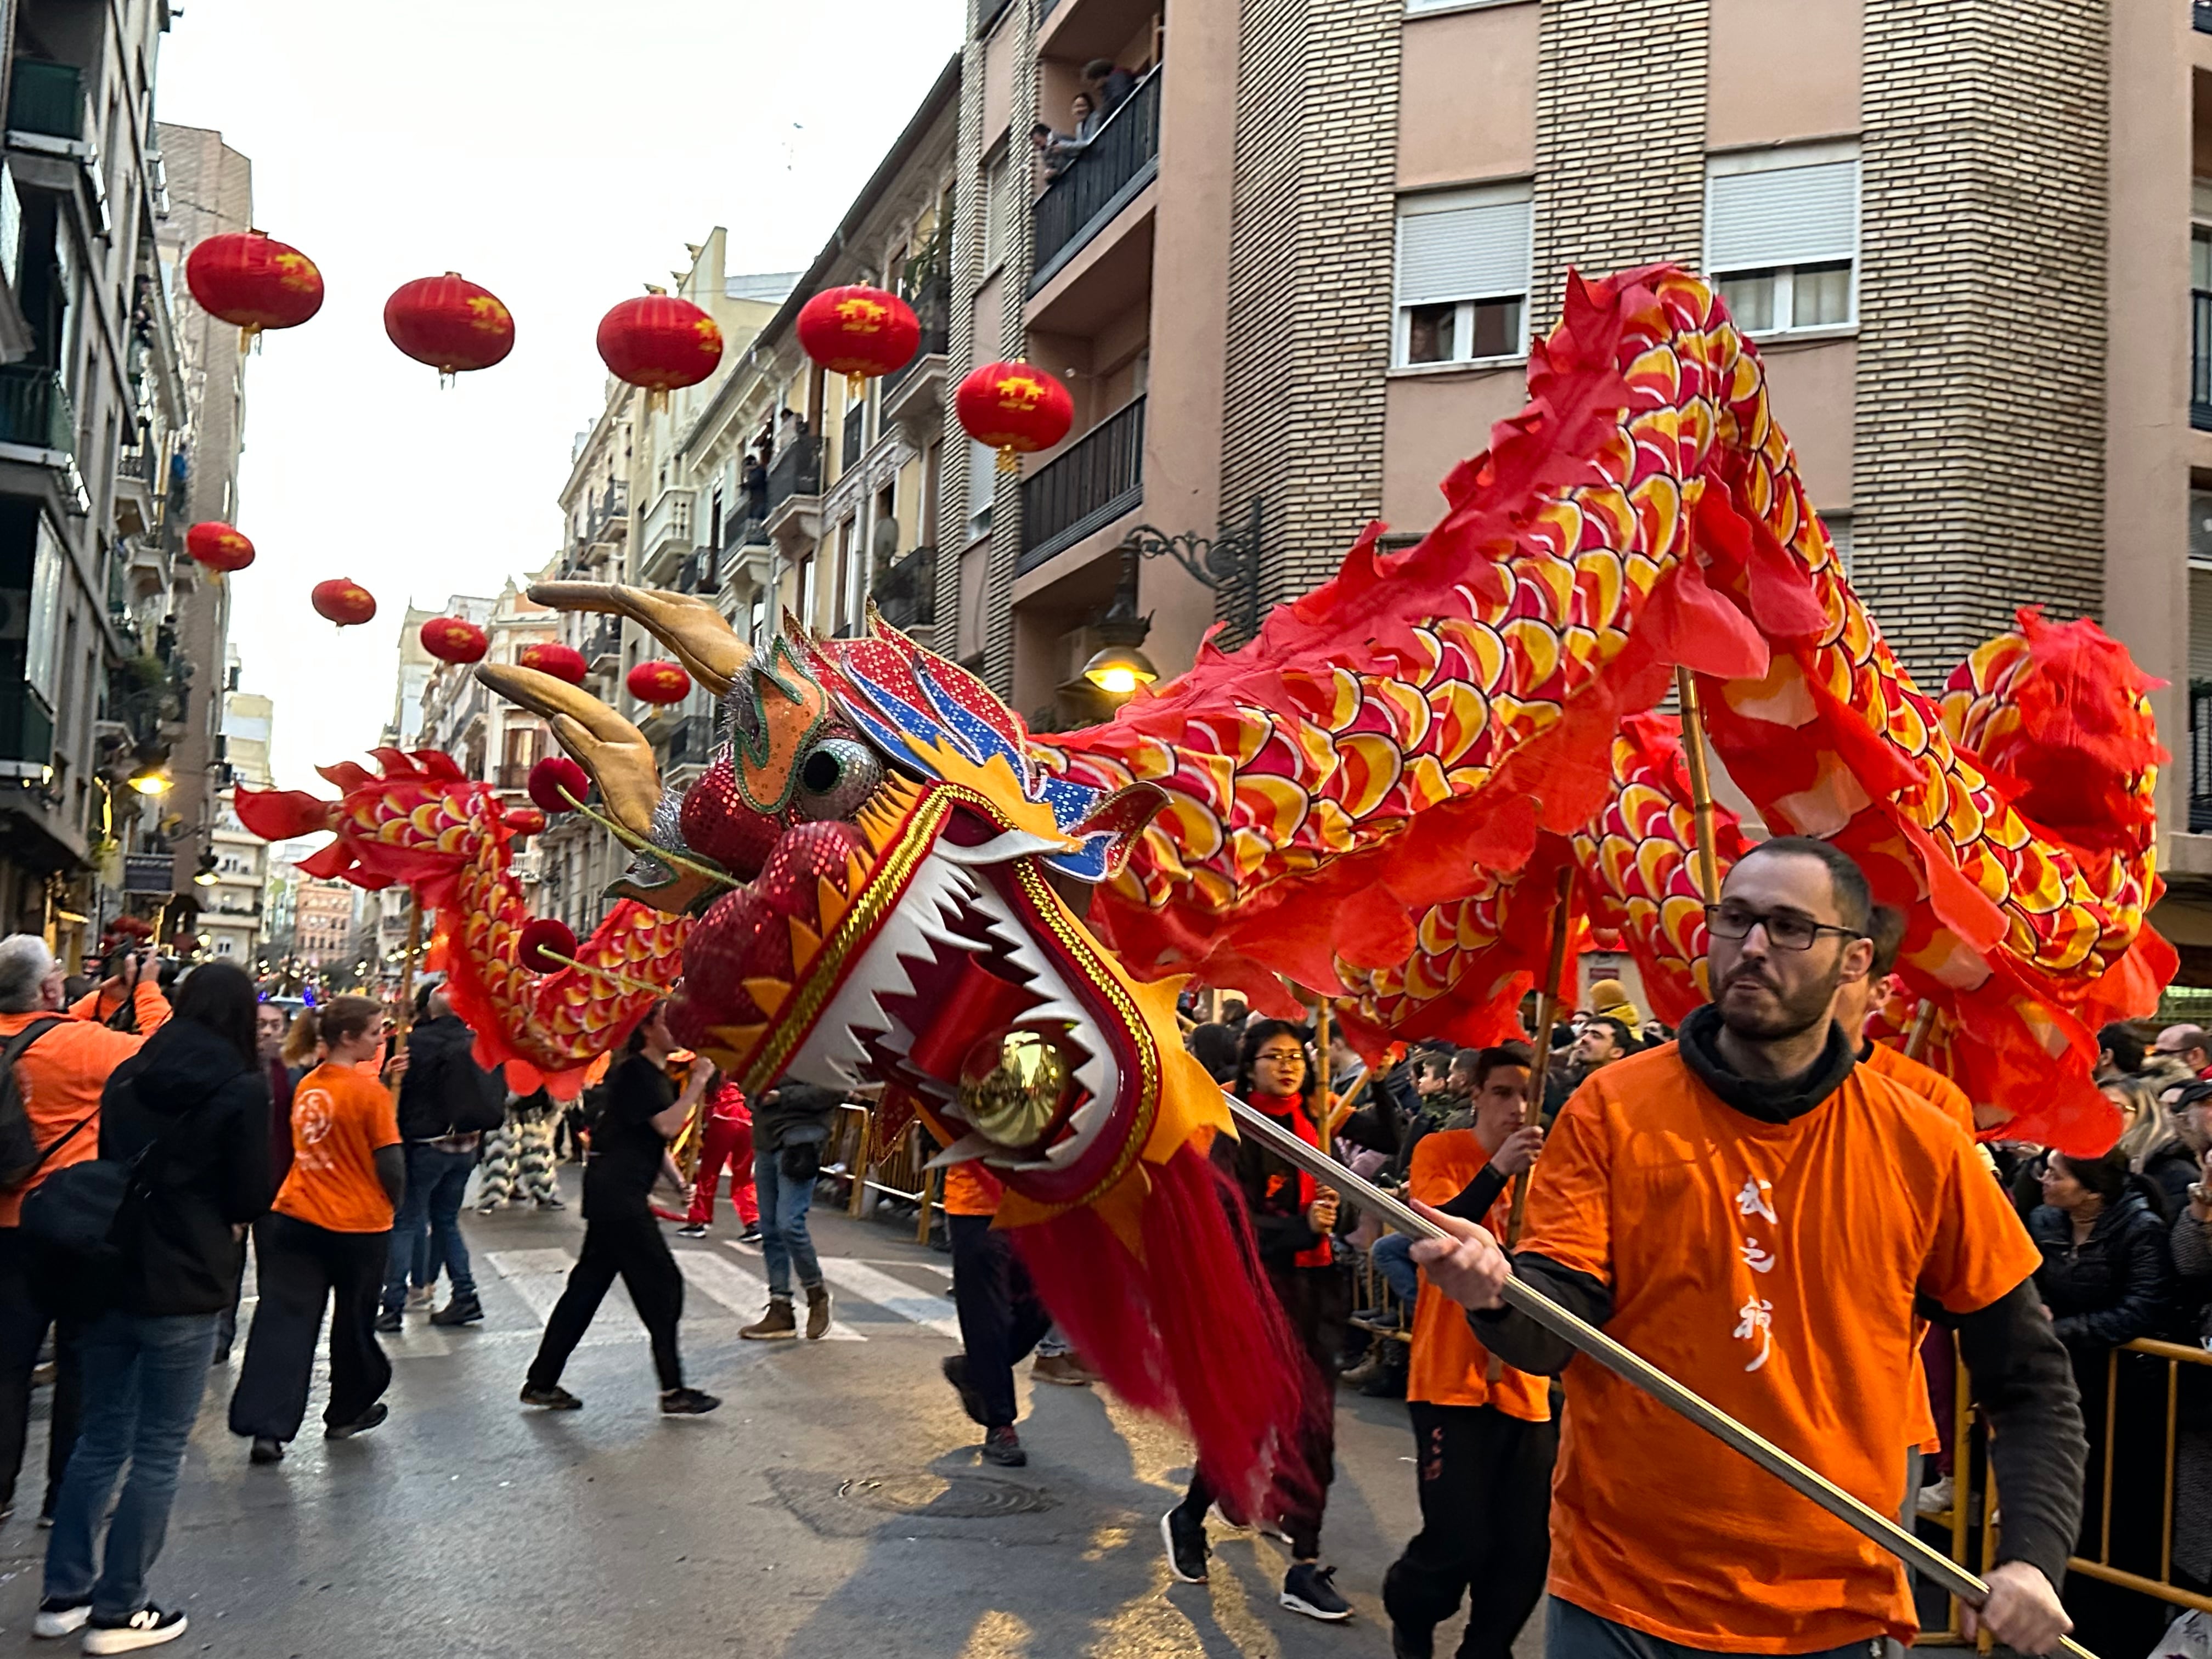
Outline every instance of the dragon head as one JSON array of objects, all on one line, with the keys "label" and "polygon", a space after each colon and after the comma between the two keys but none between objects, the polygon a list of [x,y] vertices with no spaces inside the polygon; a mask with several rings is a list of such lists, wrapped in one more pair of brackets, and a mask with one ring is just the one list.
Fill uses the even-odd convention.
[{"label": "dragon head", "polygon": [[686,789],[661,791],[647,741],[617,714],[579,689],[522,668],[487,665],[477,671],[497,691],[541,713],[594,781],[637,858],[614,890],[662,908],[696,915],[671,1018],[676,1033],[757,1093],[786,1077],[835,1087],[881,1085],[887,1108],[919,1110],[945,1147],[940,1161],[980,1159],[1041,1213],[1103,1201],[1148,1157],[1158,1163],[1219,1113],[1218,1097],[1182,1052],[1174,1014],[1175,983],[1139,984],[1117,965],[1061,897],[1116,873],[1162,797],[1150,784],[1108,792],[1057,775],[1037,763],[1019,719],[976,679],[872,617],[861,638],[817,640],[787,620],[786,635],[755,653],[707,605],[677,596],[595,584],[546,584],[531,596],[558,608],[613,611],[634,617],[673,649],[718,700],[714,760]]}]

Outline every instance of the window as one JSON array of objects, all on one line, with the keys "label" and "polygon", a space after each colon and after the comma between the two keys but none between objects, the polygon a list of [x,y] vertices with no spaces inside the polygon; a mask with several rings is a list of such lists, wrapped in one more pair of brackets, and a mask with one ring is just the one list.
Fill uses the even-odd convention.
[{"label": "window", "polygon": [[1850,514],[1845,511],[1821,514],[1821,520],[1827,532],[1831,544],[1839,562],[1843,576],[1848,580],[1851,576],[1853,566],[1853,522]]},{"label": "window", "polygon": [[41,513],[37,519],[34,560],[26,634],[26,679],[51,711],[56,709],[58,668],[56,646],[62,635],[60,613],[62,575],[66,554],[46,518]]},{"label": "window", "polygon": [[1519,357],[1526,353],[1525,301],[1529,283],[1531,223],[1530,188],[1524,183],[1405,198],[1399,202],[1395,362],[1401,366],[1463,363]]},{"label": "window", "polygon": [[1741,329],[1750,334],[1766,335],[1848,326],[1855,323],[1859,177],[1856,143],[1816,145],[1712,159],[1708,165],[1705,264]]},{"label": "window", "polygon": [[985,234],[982,272],[987,276],[1005,264],[1012,252],[1015,203],[1012,184],[1008,148],[1003,143],[985,163],[982,180],[985,195]]},{"label": "window", "polygon": [[991,528],[993,507],[996,483],[997,452],[972,437],[969,438],[969,463],[967,502],[969,512],[967,533],[971,540],[988,533]]}]

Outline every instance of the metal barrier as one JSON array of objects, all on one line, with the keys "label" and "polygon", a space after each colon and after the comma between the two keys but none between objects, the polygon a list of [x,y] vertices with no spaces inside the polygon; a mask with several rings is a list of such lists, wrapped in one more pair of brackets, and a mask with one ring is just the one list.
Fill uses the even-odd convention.
[{"label": "metal barrier", "polygon": [[917,1206],[916,1243],[927,1243],[934,1214],[942,1212],[940,1173],[927,1170],[920,1124],[912,1119],[887,1146],[877,1140],[873,1109],[856,1102],[841,1103],[823,1172],[848,1182],[847,1212],[856,1218],[867,1214],[872,1194]]}]

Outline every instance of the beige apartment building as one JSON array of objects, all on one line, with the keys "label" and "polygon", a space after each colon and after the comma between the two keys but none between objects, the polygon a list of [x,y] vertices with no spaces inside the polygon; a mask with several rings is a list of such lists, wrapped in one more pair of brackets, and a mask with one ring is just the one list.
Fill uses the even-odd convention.
[{"label": "beige apartment building", "polygon": [[[2181,1006],[2211,1006],[2212,719],[2193,732],[2191,677],[2212,680],[2212,32],[2203,5],[1944,7],[1894,0],[1340,0],[1328,7],[1182,0],[975,0],[969,12],[948,379],[991,358],[1026,356],[1065,376],[1079,416],[1068,441],[1006,478],[980,453],[947,471],[937,637],[1042,726],[1097,720],[1111,707],[1081,678],[1105,611],[1132,573],[1151,659],[1171,675],[1218,618],[1238,638],[1258,611],[1322,580],[1370,519],[1410,539],[1439,516],[1441,479],[1523,402],[1527,341],[1554,321],[1565,276],[1670,258],[1716,277],[1767,361],[1777,411],[1861,593],[1924,689],[2027,605],[2098,618],[2167,685],[2157,705],[2176,762],[2163,779],[2169,894],[2156,921],[2184,949]],[[1219,541],[1210,584],[1167,556],[1130,556],[1136,528]],[[1079,134],[1072,100],[1097,59],[1115,66],[1105,118]],[[1077,140],[1048,178],[1030,143],[1037,121]]]}]

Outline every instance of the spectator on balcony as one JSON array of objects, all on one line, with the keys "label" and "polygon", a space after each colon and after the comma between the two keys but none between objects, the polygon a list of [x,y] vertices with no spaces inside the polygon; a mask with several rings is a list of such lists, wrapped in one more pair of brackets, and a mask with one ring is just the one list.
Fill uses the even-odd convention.
[{"label": "spectator on balcony", "polygon": [[1101,125],[1133,92],[1139,78],[1135,73],[1103,58],[1087,63],[1083,71],[1083,80],[1097,112],[1096,118]]},{"label": "spectator on balcony", "polygon": [[786,406],[777,416],[777,435],[774,453],[780,456],[795,442],[807,436],[808,428],[805,418],[796,411]]},{"label": "spectator on balcony", "polygon": [[1047,179],[1056,179],[1065,172],[1082,146],[1042,121],[1037,121],[1030,131],[1030,143],[1039,157]]},{"label": "spectator on balcony", "polygon": [[744,512],[746,519],[756,522],[765,519],[769,492],[768,464],[769,447],[764,440],[759,452],[747,452],[742,477],[742,485],[744,500]]}]

